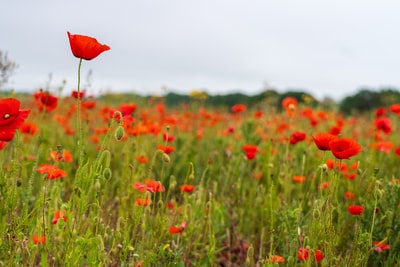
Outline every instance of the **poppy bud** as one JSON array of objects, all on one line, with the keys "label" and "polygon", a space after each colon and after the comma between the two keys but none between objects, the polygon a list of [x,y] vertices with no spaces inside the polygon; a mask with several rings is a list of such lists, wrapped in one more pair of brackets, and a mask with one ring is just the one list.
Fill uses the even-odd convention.
[{"label": "poppy bud", "polygon": [[170,164],[170,158],[168,154],[164,153],[163,152],[162,157],[164,162],[168,164],[169,162]]},{"label": "poppy bud", "polygon": [[108,180],[109,179],[112,177],[112,172],[110,168],[105,168],[103,171],[103,177]]},{"label": "poppy bud", "polygon": [[121,141],[122,137],[123,139],[124,133],[124,129],[120,124],[116,129],[114,135],[114,136],[117,141]]},{"label": "poppy bud", "polygon": [[99,179],[96,179],[94,186],[96,191],[99,192],[101,188],[101,185]]}]

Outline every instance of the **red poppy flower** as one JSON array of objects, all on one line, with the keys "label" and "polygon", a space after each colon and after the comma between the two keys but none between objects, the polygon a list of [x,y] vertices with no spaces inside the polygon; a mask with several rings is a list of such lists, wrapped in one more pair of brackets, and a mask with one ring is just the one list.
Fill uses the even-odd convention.
[{"label": "red poppy flower", "polygon": [[137,182],[134,184],[134,188],[140,192],[144,192],[146,190],[149,192],[153,193],[156,192],[163,192],[165,191],[165,187],[162,185],[160,181],[150,180],[152,179],[147,179],[144,184]]},{"label": "red poppy flower", "polygon": [[348,206],[348,211],[353,215],[361,215],[363,212],[365,207],[363,206],[355,205],[351,205],[353,206]]},{"label": "red poppy flower", "polygon": [[354,139],[348,138],[340,138],[335,140],[334,140],[329,143],[329,146],[333,155],[338,159],[349,159],[349,158],[358,154],[361,152],[361,147]]},{"label": "red poppy flower", "polygon": [[188,185],[183,185],[179,186],[179,187],[182,192],[191,193],[194,191],[195,187],[196,186],[192,185],[186,184]]},{"label": "red poppy flower", "polygon": [[80,91],[79,94],[77,90],[73,90],[75,91],[72,91],[71,96],[76,99],[78,99],[78,96],[80,100],[81,99],[84,97],[85,93],[85,91]]},{"label": "red poppy flower", "polygon": [[376,117],[385,116],[387,113],[387,109],[383,107],[379,108],[378,107],[375,111],[375,115]]},{"label": "red poppy flower", "polygon": [[302,183],[306,181],[306,177],[304,176],[293,176],[293,178],[292,178],[295,183]]},{"label": "red poppy flower", "polygon": [[392,129],[391,122],[391,120],[389,118],[385,117],[380,117],[376,119],[375,118],[374,124],[377,130],[380,131],[384,132],[386,134],[390,134]]},{"label": "red poppy flower", "polygon": [[4,141],[7,142],[12,140],[14,136],[17,129],[21,126],[28,116],[31,110],[23,110],[19,109],[20,107],[20,101],[16,99],[12,98],[6,98],[0,100],[0,141]]},{"label": "red poppy flower", "polygon": [[137,158],[136,158],[139,163],[143,163],[144,164],[148,162],[149,160],[149,158],[143,155],[138,155]]},{"label": "red poppy flower", "polygon": [[255,145],[249,144],[245,144],[247,145],[243,145],[242,148],[246,155],[247,159],[251,160],[255,158],[258,150],[258,147]]},{"label": "red poppy flower", "polygon": [[136,199],[135,204],[137,206],[148,206],[150,202],[148,198],[148,197],[144,198],[140,198]]},{"label": "red poppy flower", "polygon": [[57,224],[57,223],[59,219],[63,219],[65,223],[67,221],[67,217],[63,214],[65,213],[59,210],[58,209],[55,213],[54,217],[52,221],[52,224]]},{"label": "red poppy flower", "polygon": [[398,115],[400,114],[400,103],[397,103],[390,106],[390,111]]},{"label": "red poppy flower", "polygon": [[282,100],[281,104],[283,108],[288,109],[293,109],[297,106],[298,102],[296,98],[292,97],[286,97]]},{"label": "red poppy flower", "polygon": [[318,262],[319,261],[323,260],[324,257],[322,251],[318,249],[316,249],[314,253],[314,260]]},{"label": "red poppy flower", "polygon": [[282,256],[276,255],[272,255],[269,257],[269,261],[272,263],[281,263],[285,262],[285,260]]},{"label": "red poppy flower", "polygon": [[75,34],[70,34],[70,32],[67,32],[72,52],[75,57],[87,60],[91,60],[95,58],[103,52],[111,49],[108,45],[101,44],[94,38],[87,36]]},{"label": "red poppy flower", "polygon": [[390,246],[383,241],[375,241],[373,242],[375,251],[376,251],[380,253],[386,250],[389,250],[390,248]]},{"label": "red poppy flower", "polygon": [[242,104],[236,104],[232,106],[231,111],[234,113],[240,113],[246,111],[247,108],[246,105]]},{"label": "red poppy flower", "polygon": [[131,115],[136,109],[136,104],[134,103],[126,104],[124,103],[120,105],[119,110],[123,115],[123,116],[127,115]]},{"label": "red poppy flower", "polygon": [[36,171],[42,174],[47,174],[47,176],[46,178],[50,180],[65,177],[67,176],[67,173],[64,171],[55,166],[46,164],[42,164],[41,167],[37,168]]},{"label": "red poppy flower", "polygon": [[171,135],[169,135],[166,133],[164,133],[163,136],[163,140],[167,142],[171,142],[175,140],[175,137]]},{"label": "red poppy flower", "polygon": [[172,146],[170,146],[158,145],[157,148],[158,149],[162,151],[167,154],[169,154],[174,151],[174,147]]},{"label": "red poppy flower", "polygon": [[330,141],[337,139],[337,136],[333,135],[329,133],[319,133],[312,137],[314,141],[314,142],[318,148],[318,149],[326,151],[326,150],[330,150],[330,149],[329,145]]},{"label": "red poppy flower", "polygon": [[46,237],[44,236],[37,236],[33,234],[32,237],[33,241],[35,245],[40,243],[43,244],[45,243],[46,239]]},{"label": "red poppy flower", "polygon": [[39,130],[36,124],[32,122],[25,122],[21,125],[20,130],[20,132],[24,134],[33,135],[34,135],[39,132]]},{"label": "red poppy flower", "polygon": [[351,191],[347,191],[344,193],[344,197],[347,201],[347,199],[354,199],[355,198],[355,194]]},{"label": "red poppy flower", "polygon": [[297,258],[302,261],[304,261],[308,260],[309,256],[309,252],[308,249],[304,248],[299,248],[298,252],[297,253]]},{"label": "red poppy flower", "polygon": [[293,132],[290,138],[290,144],[296,144],[301,141],[305,140],[306,136],[306,133],[297,131],[295,132]]},{"label": "red poppy flower", "polygon": [[58,98],[50,93],[49,92],[45,92],[41,91],[40,92],[36,92],[34,95],[35,99],[38,99],[40,104],[39,109],[49,111],[47,112],[53,111],[57,108],[58,102]]},{"label": "red poppy flower", "polygon": [[169,229],[169,233],[174,234],[180,234],[185,230],[186,226],[186,222],[182,222],[180,226],[171,226]]},{"label": "red poppy flower", "polygon": [[50,154],[52,160],[59,162],[63,161],[66,162],[71,162],[73,161],[73,157],[71,153],[67,150],[62,150],[64,151],[51,151]]}]

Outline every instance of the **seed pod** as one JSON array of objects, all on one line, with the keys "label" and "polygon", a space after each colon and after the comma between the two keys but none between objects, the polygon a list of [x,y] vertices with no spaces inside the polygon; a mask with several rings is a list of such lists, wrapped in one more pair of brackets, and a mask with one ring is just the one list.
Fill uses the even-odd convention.
[{"label": "seed pod", "polygon": [[110,168],[104,168],[103,173],[103,177],[108,180],[109,179],[112,177],[112,172]]},{"label": "seed pod", "polygon": [[123,139],[124,133],[124,129],[120,124],[116,129],[114,133],[114,136],[117,141],[121,141],[122,137]]}]

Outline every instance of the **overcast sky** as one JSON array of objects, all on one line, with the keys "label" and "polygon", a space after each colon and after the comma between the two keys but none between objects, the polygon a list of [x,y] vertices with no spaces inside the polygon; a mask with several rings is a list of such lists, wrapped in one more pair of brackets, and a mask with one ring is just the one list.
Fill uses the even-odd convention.
[{"label": "overcast sky", "polygon": [[66,92],[76,88],[78,59],[72,57],[66,32],[92,36],[102,43],[109,45],[111,49],[92,61],[85,61],[82,67],[83,81],[85,85],[88,72],[92,71],[90,92],[95,94],[107,91],[131,91],[142,94],[162,93],[166,89],[185,94],[194,89],[203,89],[212,94],[222,94],[239,91],[250,94],[259,93],[267,85],[281,92],[291,89],[301,89],[319,98],[327,96],[338,99],[356,92],[362,87],[378,88],[390,86],[400,88],[400,33],[400,1],[338,0],[332,1],[310,0],[240,0],[128,0],[124,1],[78,0],[59,1],[53,0],[9,0],[2,3],[0,22],[0,50],[8,52],[8,57],[18,63],[19,67],[6,86],[20,90],[34,90],[45,87],[51,72],[52,76],[50,87],[53,91],[66,79]]}]

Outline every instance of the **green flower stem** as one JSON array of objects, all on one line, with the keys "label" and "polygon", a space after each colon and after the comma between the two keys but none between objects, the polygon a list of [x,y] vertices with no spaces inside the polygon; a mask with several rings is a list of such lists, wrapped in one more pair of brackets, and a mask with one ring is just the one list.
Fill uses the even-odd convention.
[{"label": "green flower stem", "polygon": [[77,95],[78,95],[77,100],[77,124],[78,138],[77,142],[79,157],[79,162],[78,160],[79,166],[81,166],[83,159],[83,134],[81,114],[81,107],[80,88],[80,79],[81,67],[83,59],[81,58],[80,57],[78,68],[78,76]]}]

